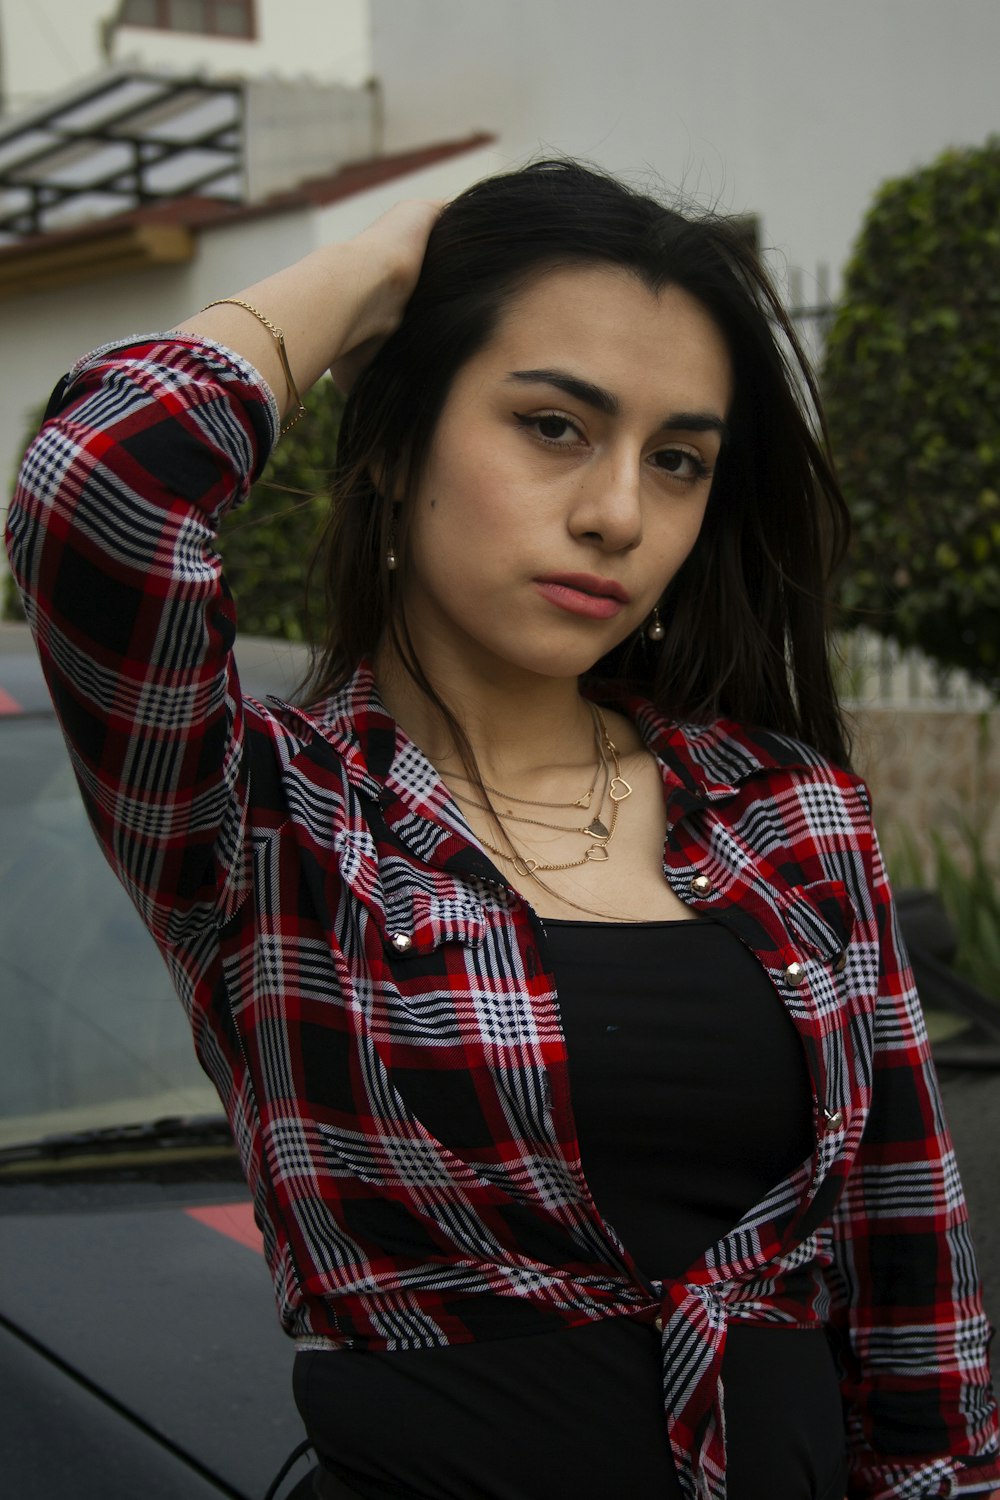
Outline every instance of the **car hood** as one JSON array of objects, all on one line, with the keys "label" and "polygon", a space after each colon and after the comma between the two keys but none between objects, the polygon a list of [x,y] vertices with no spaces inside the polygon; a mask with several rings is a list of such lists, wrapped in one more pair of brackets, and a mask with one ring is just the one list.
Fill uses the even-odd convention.
[{"label": "car hood", "polygon": [[290,1394],[294,1345],[282,1333],[275,1313],[273,1292],[245,1190],[225,1184],[83,1183],[71,1181],[0,1188],[0,1322],[102,1398],[238,1494],[258,1498],[304,1433]]}]

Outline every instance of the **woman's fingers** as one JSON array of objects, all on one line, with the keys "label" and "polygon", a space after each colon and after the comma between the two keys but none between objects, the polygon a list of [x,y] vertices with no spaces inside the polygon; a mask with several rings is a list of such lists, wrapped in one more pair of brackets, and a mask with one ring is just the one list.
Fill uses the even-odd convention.
[{"label": "woman's fingers", "polygon": [[352,340],[340,351],[329,369],[338,388],[346,392],[400,322],[419,277],[429,236],[444,205],[444,201],[408,200],[396,205],[355,238],[354,245],[362,251],[362,264],[382,265],[384,273],[373,282],[370,296],[362,301],[363,313],[354,327]]},{"label": "woman's fingers", "polygon": [[397,268],[401,287],[406,287],[408,296],[418,278],[429,236],[445,204],[444,200],[414,200],[398,202],[357,237],[376,246]]}]

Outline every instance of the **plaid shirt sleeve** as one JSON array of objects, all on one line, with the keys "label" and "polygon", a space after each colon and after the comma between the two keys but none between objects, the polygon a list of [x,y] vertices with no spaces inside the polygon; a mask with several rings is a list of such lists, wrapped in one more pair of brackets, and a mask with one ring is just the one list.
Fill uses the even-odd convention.
[{"label": "plaid shirt sleeve", "polygon": [[872,1104],[863,1139],[834,1216],[834,1262],[828,1274],[833,1323],[841,1335],[848,1434],[852,1462],[850,1500],[924,1500],[930,1497],[1000,1494],[1000,1468],[996,1454],[996,1412],[982,1351],[991,1335],[980,1302],[979,1279],[968,1234],[966,1206],[942,1107],[924,1022],[898,925],[877,838],[871,835],[869,883],[880,940],[879,992],[875,1017]]},{"label": "plaid shirt sleeve", "polygon": [[157,940],[165,946],[239,897],[244,799],[241,793],[242,712],[231,652],[236,622],[213,542],[222,511],[246,497],[276,438],[277,414],[270,392],[253,369],[220,345],[168,337],[99,350],[77,364],[53,394],[45,427],[26,454],[8,521],[8,551],[91,820],[107,856]]}]

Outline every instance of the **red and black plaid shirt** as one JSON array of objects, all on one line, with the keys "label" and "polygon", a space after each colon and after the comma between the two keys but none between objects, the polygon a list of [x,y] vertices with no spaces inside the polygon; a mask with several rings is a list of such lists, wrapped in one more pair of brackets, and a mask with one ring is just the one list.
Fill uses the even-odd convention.
[{"label": "red and black plaid shirt", "polygon": [[223,1098],[254,1198],[285,1328],[306,1346],[408,1350],[632,1315],[662,1324],[666,1416],[682,1485],[688,1497],[725,1495],[720,1361],[729,1319],[791,1327],[828,1322],[841,1332],[854,1497],[911,1499],[988,1493],[1000,1483],[984,1318],[959,1179],[862,783],[786,737],[726,723],[678,727],[641,702],[627,706],[662,770],[669,820],[664,872],[679,898],[729,926],[758,958],[801,1038],[813,1087],[815,1153],[672,1284],[648,1281],[598,1213],[582,1174],[570,1106],[566,1054],[542,924],[489,860],[430,764],[388,716],[365,664],[340,694],[311,711],[242,699],[233,661],[234,617],[213,543],[221,512],[244,498],[276,439],[275,403],[255,372],[229,351],[203,341],[154,338],[96,352],[59,385],[44,429],[27,454],[9,521],[9,549],[92,822],[106,854],[161,948],[191,1020],[198,1056]]}]

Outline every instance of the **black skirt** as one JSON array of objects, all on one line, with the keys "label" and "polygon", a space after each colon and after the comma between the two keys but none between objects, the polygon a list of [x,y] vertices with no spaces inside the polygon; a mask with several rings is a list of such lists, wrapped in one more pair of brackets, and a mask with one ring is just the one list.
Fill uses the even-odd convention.
[{"label": "black skirt", "polygon": [[[659,1338],[648,1324],[616,1319],[563,1332],[408,1353],[306,1352],[296,1356],[293,1387],[303,1420],[326,1470],[367,1500],[549,1500],[566,1495],[574,1500],[681,1500],[663,1413]],[[824,1333],[731,1326],[724,1357],[728,1453],[727,1480],[730,1500],[844,1500],[846,1467],[838,1381]]]}]

